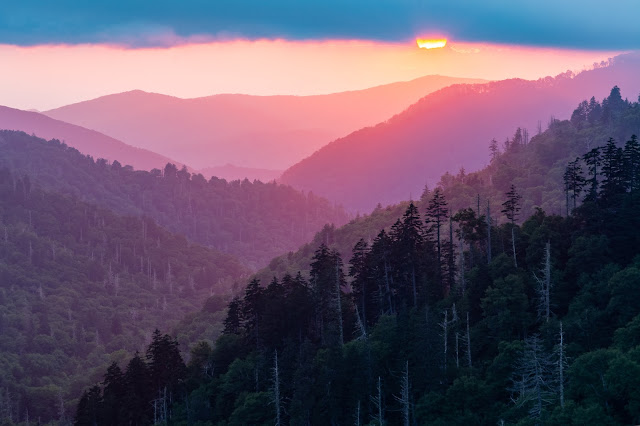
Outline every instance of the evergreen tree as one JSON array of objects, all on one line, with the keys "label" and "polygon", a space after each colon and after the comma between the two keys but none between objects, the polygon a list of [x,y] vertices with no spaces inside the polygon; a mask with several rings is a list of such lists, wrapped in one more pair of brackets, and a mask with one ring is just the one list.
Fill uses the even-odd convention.
[{"label": "evergreen tree", "polygon": [[515,221],[521,209],[521,205],[520,204],[522,197],[516,190],[515,186],[512,184],[509,191],[506,194],[507,200],[502,204],[503,208],[501,212],[504,214],[511,223],[511,234],[513,257],[515,266],[517,267],[517,261],[515,239]]},{"label": "evergreen tree", "polygon": [[231,301],[228,306],[227,315],[224,321],[224,327],[223,334],[239,334],[241,326],[242,302],[239,297],[240,296],[235,296]]},{"label": "evergreen tree", "polygon": [[602,148],[601,155],[601,173],[603,178],[600,190],[600,195],[603,200],[607,200],[621,193],[625,192],[624,171],[625,173],[624,164],[623,150],[615,145],[613,138],[609,138],[606,145]]},{"label": "evergreen tree", "polygon": [[623,155],[624,155],[624,159],[626,182],[630,192],[634,192],[640,189],[640,144],[636,135],[635,134],[631,136],[630,140],[626,142]]},{"label": "evergreen tree", "polygon": [[589,173],[592,176],[589,180],[590,184],[590,188],[584,200],[594,201],[597,197],[599,184],[598,179],[598,173],[599,167],[601,163],[601,148],[597,147],[591,150],[583,156],[583,159],[587,165]]},{"label": "evergreen tree", "polygon": [[442,190],[439,186],[434,192],[433,196],[429,203],[426,214],[427,228],[431,235],[435,230],[437,249],[437,260],[440,267],[440,278],[442,281],[442,258],[441,235],[441,226],[446,221],[448,213],[447,204]]}]

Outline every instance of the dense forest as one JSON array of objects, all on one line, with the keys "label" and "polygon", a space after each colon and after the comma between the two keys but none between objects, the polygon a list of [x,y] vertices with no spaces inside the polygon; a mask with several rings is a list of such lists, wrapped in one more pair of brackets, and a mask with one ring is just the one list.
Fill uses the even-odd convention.
[{"label": "dense forest", "polygon": [[252,269],[262,267],[272,258],[284,252],[295,249],[307,241],[327,223],[344,224],[348,218],[343,210],[332,205],[325,199],[310,194],[303,194],[290,187],[273,183],[238,181],[229,182],[214,177],[207,181],[202,175],[189,173],[186,168],[179,169],[170,163],[162,170],[155,169],[150,172],[135,170],[116,161],[110,164],[104,159],[95,160],[56,140],[46,141],[20,132],[0,131],[0,164],[27,176],[48,190],[74,195],[85,201],[103,206],[122,214],[152,217],[161,225],[194,241],[234,255]]},{"label": "dense forest", "polygon": [[[264,284],[255,279],[229,305],[223,333],[213,349],[205,343],[193,347],[188,365],[165,355],[162,380],[152,371],[159,369],[152,345],[147,351],[147,361],[133,357],[123,374],[114,364],[102,384],[86,392],[77,413],[76,424],[112,424],[108,405],[144,396],[148,402],[143,423],[200,424],[404,424],[634,424],[640,421],[640,333],[640,308],[635,301],[640,295],[640,233],[639,198],[640,146],[634,136],[621,148],[610,142],[567,165],[567,182],[582,191],[569,216],[549,215],[539,208],[519,226],[522,198],[514,185],[504,195],[499,214],[507,219],[498,226],[493,216],[478,215],[472,207],[450,215],[446,197],[437,189],[422,212],[412,202],[388,232],[381,230],[371,243],[359,240],[346,265],[338,252],[321,244],[312,257],[309,278],[288,275]],[[148,372],[135,381],[131,370],[141,362]],[[116,387],[111,378],[113,369],[119,372]],[[132,416],[125,409],[117,415]]]},{"label": "dense forest", "polygon": [[72,419],[77,400],[87,386],[99,380],[106,365],[115,360],[121,361],[139,348],[141,342],[150,342],[154,328],[171,329],[190,312],[201,309],[206,300],[205,309],[219,310],[225,303],[218,300],[229,293],[234,281],[249,274],[249,270],[229,254],[190,243],[182,236],[170,233],[148,218],[124,217],[74,198],[44,191],[28,177],[0,167],[0,423],[14,420],[46,422],[53,419]]},{"label": "dense forest", "polygon": [[[619,88],[614,87],[608,97],[599,102],[594,98],[580,103],[572,115],[572,120],[559,121],[552,118],[547,124],[548,128],[542,132],[542,122],[531,137],[526,129],[516,129],[513,136],[501,142],[494,140],[488,142],[490,164],[480,171],[467,173],[463,168],[455,174],[448,173],[442,176],[436,188],[440,188],[447,200],[449,208],[454,212],[464,208],[473,207],[477,214],[487,214],[487,206],[498,222],[507,219],[494,213],[501,211],[504,195],[514,183],[522,197],[520,218],[526,218],[534,214],[538,206],[550,214],[566,215],[566,193],[564,179],[567,164],[598,146],[604,145],[611,136],[619,144],[623,144],[633,134],[640,135],[640,103],[621,99]],[[343,227],[327,225],[309,242],[296,251],[283,254],[273,259],[258,275],[264,282],[274,276],[281,277],[288,273],[293,275],[300,270],[308,272],[311,258],[319,244],[324,243],[336,250],[345,258],[349,256],[351,249],[361,237],[370,243],[381,228],[388,230],[409,205],[408,201],[396,205],[376,207],[370,214],[358,216]],[[422,212],[427,208],[434,188],[427,188],[413,202]]]},{"label": "dense forest", "polygon": [[[422,209],[410,201],[390,228],[382,227],[369,242],[363,234],[347,256],[319,240],[305,272],[265,280],[254,279],[229,303],[223,333],[213,348],[205,342],[192,347],[186,365],[180,360],[165,363],[168,379],[154,379],[155,356],[150,346],[145,360],[135,356],[119,374],[115,392],[108,372],[102,385],[85,392],[75,424],[115,424],[103,414],[110,404],[142,395],[148,402],[142,423],[201,424],[406,424],[634,424],[640,422],[640,326],[640,309],[635,302],[640,284],[640,196],[640,145],[634,135],[619,146],[612,137],[576,156],[569,148],[559,176],[558,214],[548,214],[539,207],[527,216],[525,191],[511,182],[496,207],[485,208],[486,198],[454,212],[446,191],[439,187],[423,194]],[[593,123],[552,123],[546,134],[565,128],[596,133],[606,124],[602,116]],[[130,370],[141,362],[148,372],[139,379],[148,384],[141,395]],[[498,157],[504,160],[529,146],[523,143],[519,149],[509,145]],[[637,111],[637,105],[625,102],[622,111]],[[118,415],[131,416],[125,407]],[[395,209],[383,209],[388,217]],[[318,235],[328,239],[330,231]]]}]

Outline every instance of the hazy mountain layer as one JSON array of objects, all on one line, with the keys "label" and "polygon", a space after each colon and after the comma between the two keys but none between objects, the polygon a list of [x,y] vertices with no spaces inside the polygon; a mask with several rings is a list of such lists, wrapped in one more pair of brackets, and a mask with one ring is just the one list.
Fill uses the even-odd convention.
[{"label": "hazy mountain layer", "polygon": [[132,145],[162,153],[197,168],[229,163],[245,167],[275,169],[284,169],[310,154],[330,141],[360,128],[380,122],[403,110],[426,94],[455,83],[476,83],[483,80],[432,76],[427,76],[412,81],[395,83],[362,90],[315,96],[258,96],[226,94],[190,99],[184,99],[158,94],[135,91],[111,95],[54,109],[45,113],[51,117],[100,131]]},{"label": "hazy mountain layer", "polygon": [[312,191],[342,204],[351,210],[370,211],[377,203],[388,204],[419,195],[426,182],[434,184],[443,173],[460,169],[477,170],[489,163],[489,143],[495,137],[500,143],[512,135],[517,126],[526,129],[531,136],[537,134],[539,126],[545,128],[552,117],[566,120],[577,103],[594,95],[598,100],[608,95],[611,88],[616,84],[622,88],[624,95],[634,101],[640,92],[640,57],[636,55],[624,55],[616,58],[610,66],[583,72],[575,76],[569,74],[533,81],[514,79],[479,85],[453,85],[426,96],[405,111],[376,126],[362,129],[329,144],[284,172],[281,181],[303,190]]}]

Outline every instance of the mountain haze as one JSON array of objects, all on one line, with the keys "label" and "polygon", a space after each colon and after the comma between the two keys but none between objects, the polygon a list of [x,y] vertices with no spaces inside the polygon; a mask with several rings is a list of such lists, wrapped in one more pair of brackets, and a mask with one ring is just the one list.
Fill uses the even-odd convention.
[{"label": "mountain haze", "polygon": [[29,134],[36,134],[41,137],[48,139],[54,138],[60,140],[86,154],[96,158],[103,158],[110,161],[117,159],[131,165],[136,169],[149,170],[162,167],[169,162],[177,163],[167,157],[148,150],[131,146],[111,137],[83,127],[54,119],[40,113],[0,106],[0,129],[24,131]]},{"label": "mountain haze", "polygon": [[623,96],[635,101],[640,91],[640,57],[635,54],[617,56],[609,66],[597,68],[574,76],[569,73],[533,81],[514,79],[478,85],[454,85],[429,94],[403,112],[373,127],[364,128],[329,144],[284,172],[281,181],[303,190],[312,191],[340,203],[353,210],[370,211],[377,203],[388,204],[419,195],[426,183],[435,184],[442,174],[463,167],[468,170],[477,170],[488,163],[490,141],[495,137],[500,143],[513,135],[517,127],[526,128],[531,136],[537,133],[538,122],[545,128],[551,117],[566,119],[580,101],[595,94],[597,99],[604,98],[615,84],[623,89]]},{"label": "mountain haze", "polygon": [[427,76],[415,80],[374,87],[369,89],[324,95],[302,96],[257,96],[234,94],[223,94],[199,98],[185,99],[136,90],[107,96],[66,106],[45,112],[48,116],[99,131],[138,147],[152,150],[177,159],[197,168],[229,163],[245,167],[275,169],[283,169],[293,164],[332,140],[360,128],[377,123],[404,109],[425,95],[446,86],[457,83],[477,83],[483,80],[432,76]]}]

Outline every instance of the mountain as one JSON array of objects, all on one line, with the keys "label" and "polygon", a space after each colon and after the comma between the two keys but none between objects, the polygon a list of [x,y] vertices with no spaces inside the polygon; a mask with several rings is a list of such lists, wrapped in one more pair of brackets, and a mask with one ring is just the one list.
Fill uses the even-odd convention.
[{"label": "mountain", "polygon": [[375,124],[404,109],[426,94],[455,83],[477,83],[482,80],[453,78],[441,76],[427,76],[415,80],[390,84],[363,90],[312,96],[256,96],[233,94],[224,94],[191,99],[185,99],[140,91],[134,91],[106,96],[44,112],[50,117],[96,130],[138,147],[153,150],[197,168],[229,163],[254,168],[283,169],[302,159],[333,139],[363,127]]},{"label": "mountain", "polygon": [[609,65],[574,75],[569,73],[533,81],[514,79],[478,85],[454,85],[429,94],[406,110],[390,119],[373,127],[364,128],[328,144],[310,156],[286,170],[281,177],[281,182],[318,194],[340,203],[351,210],[370,211],[377,203],[390,204],[420,194],[426,182],[432,186],[443,173],[457,169],[476,170],[489,163],[489,142],[494,138],[502,141],[514,134],[517,127],[527,130],[529,134],[537,134],[536,129],[549,122],[551,117],[565,120],[578,102],[595,94],[599,98],[605,97],[616,83],[624,89],[624,95],[636,100],[640,89],[640,54],[629,54],[616,57]]},{"label": "mountain", "polygon": [[58,139],[88,155],[98,158],[102,158],[112,161],[118,159],[123,160],[137,169],[148,170],[155,168],[161,168],[169,162],[177,163],[166,157],[144,149],[133,147],[113,138],[92,130],[51,118],[40,113],[21,110],[0,106],[0,129],[15,130],[23,131],[29,134],[36,134],[41,137],[49,139]]},{"label": "mountain", "polygon": [[[421,210],[411,203],[402,211],[389,232],[380,229],[371,243],[361,239],[347,258],[321,243],[304,268],[311,273],[288,275],[263,282],[252,279],[243,291],[229,302],[223,330],[214,347],[203,341],[192,347],[186,365],[174,340],[156,333],[144,361],[137,356],[114,363],[105,372],[104,380],[85,390],[76,410],[75,424],[120,424],[127,418],[171,424],[234,425],[302,424],[435,425],[626,425],[640,422],[640,304],[640,163],[640,143],[634,138],[619,147],[613,141],[577,161],[589,177],[588,165],[601,160],[602,167],[588,186],[587,198],[565,216],[548,214],[540,209],[520,223],[505,220],[500,224],[475,215],[472,204],[455,215],[455,234],[445,216],[443,224],[435,219],[442,206]],[[582,121],[580,106],[569,125],[582,134],[601,130],[590,125],[590,118],[612,128],[632,117],[638,124],[640,104],[627,104],[613,92],[601,110],[591,108]],[[445,225],[444,237],[437,226]]]},{"label": "mountain", "polygon": [[243,181],[228,182],[214,177],[208,180],[200,174],[192,174],[184,167],[180,169],[169,163],[160,170],[144,171],[121,165],[116,159],[110,164],[104,160],[95,160],[56,140],[46,141],[20,132],[0,131],[0,166],[4,165],[21,174],[25,174],[48,190],[73,195],[85,201],[103,206],[121,214],[151,217],[169,230],[184,235],[193,241],[235,255],[252,269],[260,268],[276,255],[293,250],[309,239],[327,223],[344,224],[348,218],[344,210],[311,193],[305,194],[290,187],[272,182],[268,183]]},{"label": "mountain", "polygon": [[281,170],[277,170],[254,168],[241,167],[230,164],[227,164],[222,166],[208,167],[198,171],[208,178],[213,176],[230,181],[247,179],[251,181],[255,180],[259,180],[263,182],[270,182],[279,178],[283,171]]},{"label": "mountain", "polygon": [[83,202],[77,198],[43,190],[37,182],[19,172],[0,165],[0,421],[5,424],[27,424],[29,417],[47,424],[58,419],[62,425],[71,417],[83,389],[94,382],[102,380],[102,372],[111,362],[124,359],[150,342],[154,329],[170,330],[189,313],[211,305],[210,296],[228,294],[235,281],[248,275],[248,269],[232,256],[210,248],[188,242],[183,236],[171,233],[156,224],[152,219],[118,215],[109,210]]},{"label": "mountain", "polygon": [[[565,215],[572,209],[572,202],[565,189],[564,177],[567,164],[584,155],[593,148],[604,146],[611,136],[621,146],[634,135],[640,135],[640,102],[627,102],[622,100],[619,88],[614,87],[603,101],[582,102],[572,109],[573,113],[563,112],[562,116],[570,116],[571,120],[553,120],[547,129],[526,143],[521,134],[517,132],[503,144],[498,145],[488,165],[475,172],[444,173],[437,182],[449,209],[454,212],[471,207],[475,210],[477,216],[486,215],[488,206],[494,223],[504,223],[507,219],[501,212],[512,183],[522,197],[520,218],[534,216],[538,208],[552,214]],[[411,202],[406,200],[397,204],[377,207],[369,214],[360,215],[341,227],[325,226],[313,239],[293,253],[284,254],[270,261],[269,265],[255,275],[263,281],[301,271],[306,274],[314,252],[322,244],[326,244],[346,258],[361,237],[370,243],[381,228],[389,231]],[[433,187],[423,189],[413,201],[421,213],[427,211],[435,191]],[[584,165],[583,171],[586,175],[588,171]]]}]

